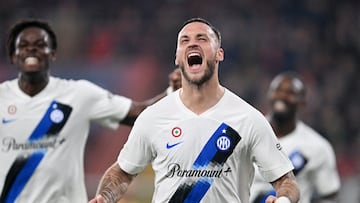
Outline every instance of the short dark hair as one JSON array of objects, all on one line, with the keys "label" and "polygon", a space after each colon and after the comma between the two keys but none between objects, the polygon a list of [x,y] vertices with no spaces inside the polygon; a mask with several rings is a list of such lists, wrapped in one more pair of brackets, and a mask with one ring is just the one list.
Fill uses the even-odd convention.
[{"label": "short dark hair", "polygon": [[297,82],[301,83],[301,89],[300,87],[298,94],[302,97],[300,98],[305,99],[306,95],[306,87],[302,79],[298,73],[294,71],[288,70],[290,71],[285,71],[277,75],[275,78],[281,77],[284,78],[288,78],[292,80],[293,81],[299,81]]},{"label": "short dark hair", "polygon": [[198,22],[203,23],[209,26],[214,32],[218,40],[220,45],[221,45],[221,34],[219,30],[208,21],[202,18],[198,17],[194,18],[192,18],[184,22],[180,29],[180,30],[184,28],[186,25],[194,22]]},{"label": "short dark hair", "polygon": [[16,39],[21,32],[25,29],[31,27],[37,27],[42,29],[46,31],[49,35],[51,39],[51,48],[55,50],[57,49],[57,42],[56,35],[54,31],[49,23],[41,20],[35,19],[25,19],[20,21],[13,25],[14,26],[10,29],[7,41],[7,48],[8,56],[11,58],[15,51],[15,43]]}]

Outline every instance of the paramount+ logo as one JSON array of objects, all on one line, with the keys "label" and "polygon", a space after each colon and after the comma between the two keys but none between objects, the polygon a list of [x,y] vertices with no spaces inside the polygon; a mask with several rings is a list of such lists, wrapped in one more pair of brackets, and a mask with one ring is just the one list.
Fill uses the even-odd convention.
[{"label": "paramount+ logo", "polygon": [[16,151],[21,150],[21,151],[32,150],[42,149],[55,148],[62,144],[65,140],[66,139],[63,139],[59,140],[55,138],[45,139],[35,142],[27,142],[21,143],[17,142],[14,138],[10,137],[7,137],[2,140],[1,150],[4,152],[7,152],[12,150]]},{"label": "paramount+ logo", "polygon": [[167,178],[178,177],[203,177],[220,178],[224,175],[227,175],[230,171],[231,173],[231,169],[229,166],[225,171],[223,168],[217,169],[182,169],[178,163],[173,163],[169,165],[168,168],[169,169],[166,175]]}]

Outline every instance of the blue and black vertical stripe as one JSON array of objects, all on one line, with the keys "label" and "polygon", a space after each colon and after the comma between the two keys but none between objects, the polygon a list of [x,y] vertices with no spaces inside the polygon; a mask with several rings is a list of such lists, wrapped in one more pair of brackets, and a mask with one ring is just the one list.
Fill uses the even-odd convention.
[{"label": "blue and black vertical stripe", "polygon": [[[17,158],[13,163],[6,177],[5,183],[2,191],[0,199],[0,203],[13,203],[19,195],[35,171],[38,166],[45,155],[47,151],[46,149],[38,149],[30,154],[23,154],[17,157]],[[28,143],[40,141],[42,139],[57,136],[64,126],[69,118],[73,108],[68,105],[63,104],[53,101],[48,108],[46,112],[41,120],[34,130],[30,135],[28,139]],[[59,119],[53,118],[54,114],[54,110],[61,115]]]},{"label": "blue and black vertical stripe", "polygon": [[[224,123],[222,123],[210,138],[206,144],[193,164],[193,169],[203,169],[207,167],[222,166],[233,152],[234,149],[237,145],[241,139],[240,135],[233,129],[229,126]],[[203,198],[213,182],[213,177],[200,177],[195,180],[191,179],[185,180],[178,188],[168,203],[198,203]],[[229,146],[225,148],[221,148],[218,143],[218,142],[224,135],[228,141]]]}]

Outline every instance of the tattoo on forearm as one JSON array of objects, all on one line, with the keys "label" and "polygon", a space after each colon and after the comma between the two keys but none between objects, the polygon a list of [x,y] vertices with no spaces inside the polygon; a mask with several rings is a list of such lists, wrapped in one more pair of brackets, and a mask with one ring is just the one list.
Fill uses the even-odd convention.
[{"label": "tattoo on forearm", "polygon": [[103,196],[107,203],[114,203],[118,202],[123,195],[127,190],[132,178],[133,177],[129,176],[123,172],[117,167],[112,167],[112,169],[108,171],[104,177],[102,178],[100,186],[98,192],[99,193]]},{"label": "tattoo on forearm", "polygon": [[278,197],[280,196],[284,196],[288,197],[291,201],[292,202],[297,202],[299,198],[299,192],[296,180],[295,181],[295,176],[291,173],[290,173],[280,178],[275,184],[276,192]]}]

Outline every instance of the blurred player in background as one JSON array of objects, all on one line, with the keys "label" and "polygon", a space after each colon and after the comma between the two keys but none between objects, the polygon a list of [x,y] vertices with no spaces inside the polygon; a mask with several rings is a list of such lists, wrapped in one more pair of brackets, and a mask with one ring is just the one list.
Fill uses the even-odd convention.
[{"label": "blurred player in background", "polygon": [[[297,179],[300,190],[300,199],[299,203],[322,202],[330,203],[337,202],[337,195],[340,188],[340,181],[336,166],[336,161],[334,152],[332,147],[328,141],[310,127],[298,119],[298,113],[300,109],[304,107],[306,92],[304,84],[294,72],[285,72],[276,76],[271,83],[269,88],[268,95],[270,106],[270,111],[268,115],[268,119],[272,127],[282,146],[287,153],[294,166],[294,173]],[[276,192],[272,190],[271,185],[264,181],[257,170],[251,192],[251,203],[264,203],[267,196]]]},{"label": "blurred player in background", "polygon": [[[165,91],[153,98],[143,102],[137,102],[123,96],[115,95],[104,89],[86,80],[70,80],[58,78],[50,75],[50,64],[56,60],[57,41],[55,32],[47,22],[30,19],[26,19],[14,25],[10,30],[7,43],[7,49],[11,63],[18,68],[18,78],[6,81],[0,84],[0,115],[1,119],[0,134],[0,181],[1,203],[82,203],[87,202],[87,195],[84,178],[84,150],[90,127],[92,121],[99,123],[106,127],[116,129],[121,124],[132,126],[139,113],[147,107],[166,95]],[[169,76],[171,89],[176,89],[180,75],[179,69],[175,69]]]}]

